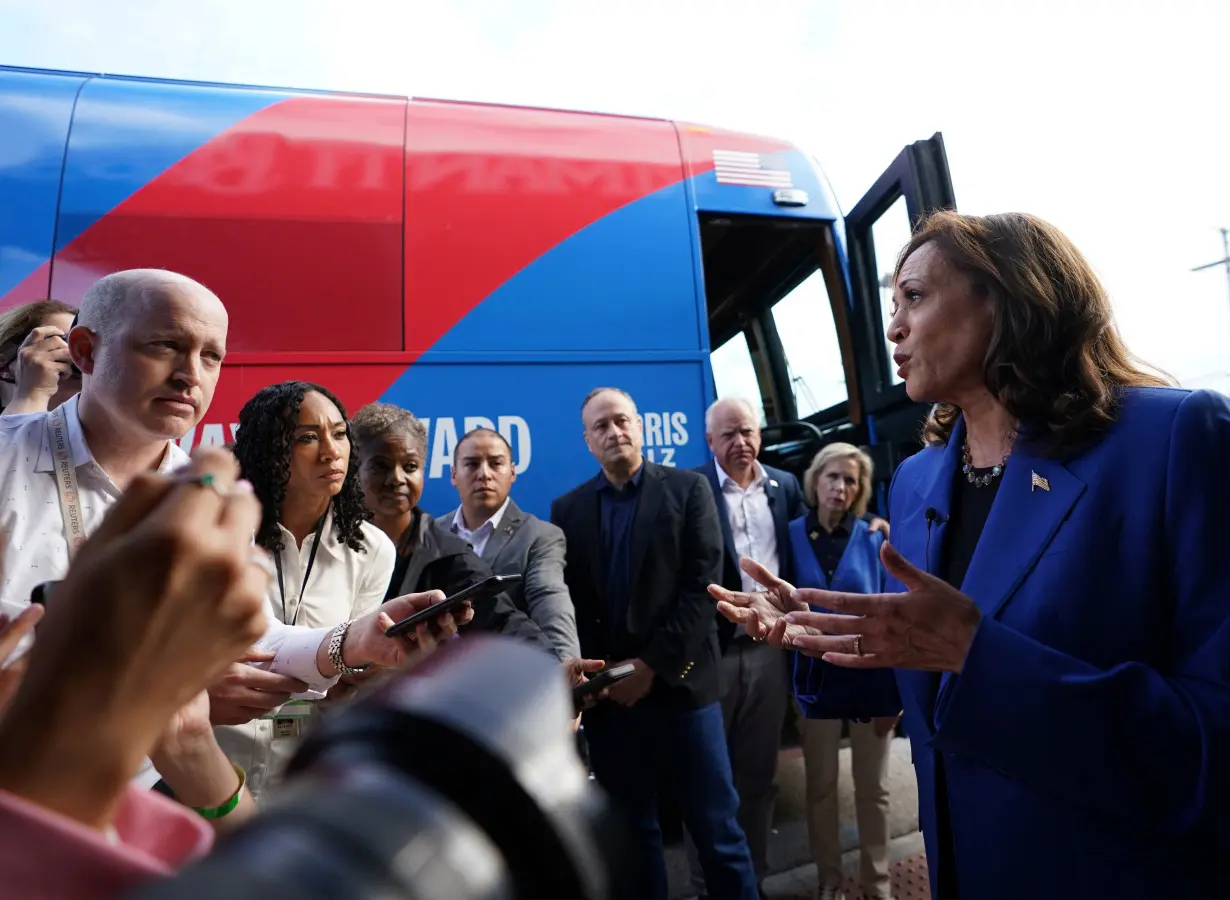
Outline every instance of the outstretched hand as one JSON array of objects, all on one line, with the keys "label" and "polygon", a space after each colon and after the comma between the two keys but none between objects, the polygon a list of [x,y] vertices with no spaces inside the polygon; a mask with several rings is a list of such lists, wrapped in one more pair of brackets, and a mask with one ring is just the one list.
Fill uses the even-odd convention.
[{"label": "outstretched hand", "polygon": [[961,672],[981,619],[981,612],[971,599],[941,579],[915,568],[886,541],[881,548],[881,559],[888,573],[907,587],[906,593],[860,594],[808,589],[797,590],[794,595],[797,603],[819,607],[836,612],[794,611],[785,617],[789,625],[810,628],[809,634],[793,636],[790,642],[796,650],[830,663],[851,668],[892,668]]},{"label": "outstretched hand", "polygon": [[708,591],[717,601],[718,611],[727,619],[742,626],[754,640],[765,640],[777,647],[790,646],[791,641],[810,632],[804,624],[793,625],[785,620],[788,613],[808,610],[806,602],[795,598],[796,591],[793,585],[772,574],[760,563],[745,557],[739,561],[744,572],[766,589],[761,592],[735,592],[716,584],[709,585]]}]

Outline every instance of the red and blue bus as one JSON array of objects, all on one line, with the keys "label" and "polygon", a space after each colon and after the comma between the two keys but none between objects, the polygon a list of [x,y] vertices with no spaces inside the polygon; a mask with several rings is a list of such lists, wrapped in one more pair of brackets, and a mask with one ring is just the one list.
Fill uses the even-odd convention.
[{"label": "red and blue bus", "polygon": [[519,504],[545,516],[551,499],[592,474],[595,466],[582,442],[578,403],[593,386],[614,384],[632,393],[642,413],[648,458],[667,465],[695,466],[707,459],[702,412],[716,393],[742,393],[759,404],[766,425],[764,458],[797,471],[829,439],[851,440],[873,449],[881,491],[900,458],[915,449],[920,410],[893,376],[884,336],[882,279],[917,218],[932,208],[955,206],[941,135],[905,147],[855,209],[843,215],[818,164],[786,141],[700,125],[646,118],[386,96],[292,90],[0,67],[0,309],[47,296],[74,303],[104,273],[135,267],[171,268],[201,281],[221,296],[230,313],[229,351],[215,401],[184,447],[230,442],[241,404],[264,384],[299,378],[326,384],[352,409],[378,398],[410,409],[429,425],[429,457],[423,507],[438,514],[457,502],[448,477],[456,438],[478,424],[498,429],[513,445]]}]

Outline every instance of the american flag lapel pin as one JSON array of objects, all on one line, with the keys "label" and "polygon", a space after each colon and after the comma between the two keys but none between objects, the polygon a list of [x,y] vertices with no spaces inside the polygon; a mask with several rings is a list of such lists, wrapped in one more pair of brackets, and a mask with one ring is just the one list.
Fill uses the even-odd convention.
[{"label": "american flag lapel pin", "polygon": [[1049,492],[1050,488],[1049,481],[1034,470],[1031,474],[1031,493],[1038,488],[1045,492]]}]

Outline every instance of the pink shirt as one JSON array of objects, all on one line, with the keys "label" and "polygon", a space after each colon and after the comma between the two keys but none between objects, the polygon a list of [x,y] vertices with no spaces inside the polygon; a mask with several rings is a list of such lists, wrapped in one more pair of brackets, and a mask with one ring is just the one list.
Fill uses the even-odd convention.
[{"label": "pink shirt", "polygon": [[169,876],[184,865],[205,856],[212,846],[213,831],[200,816],[163,796],[131,784],[126,791],[114,823],[119,842],[113,844],[103,833],[0,790],[0,873],[5,895],[31,900],[62,898],[69,900],[109,900],[152,878]]}]

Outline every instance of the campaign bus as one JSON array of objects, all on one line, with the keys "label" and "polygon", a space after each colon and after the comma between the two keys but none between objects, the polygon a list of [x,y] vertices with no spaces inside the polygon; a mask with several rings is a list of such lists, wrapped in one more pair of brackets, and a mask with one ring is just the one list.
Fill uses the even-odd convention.
[{"label": "campaign bus", "polygon": [[799,472],[822,444],[839,438],[869,447],[877,463],[878,501],[899,459],[916,449],[921,412],[894,375],[884,330],[894,256],[925,211],[955,205],[941,134],[903,148],[855,208],[843,215],[818,163],[787,141],[697,124],[628,116],[377,95],[278,89],[0,66],[0,310],[47,296],[75,304],[92,281],[118,269],[154,267],[183,272],[214,290],[230,311],[228,353],[213,405],[182,446],[230,443],[242,404],[263,385],[296,378],[326,385],[353,411],[366,402],[384,400],[413,411],[430,429],[423,508],[438,514],[457,504],[449,478],[456,439],[477,425],[495,428],[512,444],[518,504],[544,517],[552,499],[597,471],[581,437],[580,400],[595,386],[617,386],[632,394],[642,415],[648,460],[688,468],[707,460],[703,410],[716,395],[743,394],[757,406],[766,425],[764,459]]}]

